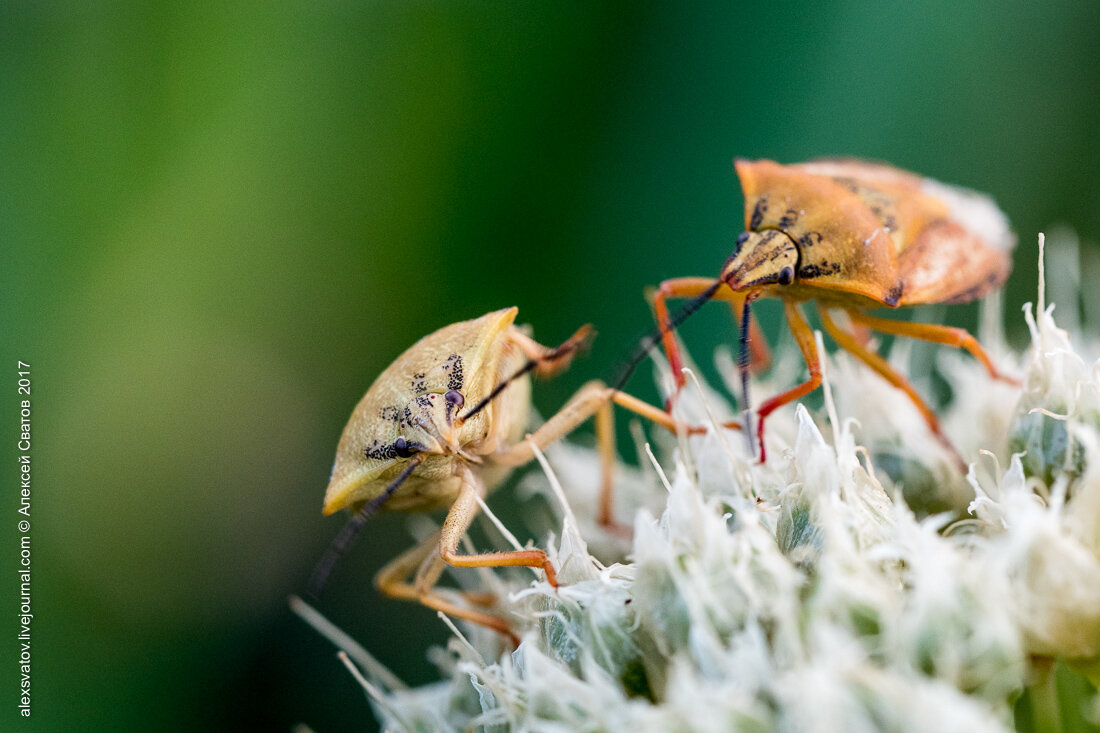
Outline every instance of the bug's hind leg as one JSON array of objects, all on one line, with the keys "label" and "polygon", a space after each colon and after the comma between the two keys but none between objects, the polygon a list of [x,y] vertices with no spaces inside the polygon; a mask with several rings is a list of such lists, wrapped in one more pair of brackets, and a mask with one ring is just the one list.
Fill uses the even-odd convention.
[{"label": "bug's hind leg", "polygon": [[967,470],[966,463],[946,436],[942,431],[936,414],[917,392],[904,376],[892,368],[884,358],[860,344],[852,335],[839,328],[831,317],[827,309],[821,307],[820,314],[824,328],[839,346],[852,354],[895,387],[903,391],[918,409],[932,432],[939,441],[948,451],[963,472]]},{"label": "bug's hind leg", "polygon": [[964,329],[941,325],[897,321],[870,316],[858,311],[848,310],[849,317],[855,322],[876,331],[962,348],[968,351],[984,366],[991,377],[1017,386],[1021,383],[1016,379],[999,372],[976,338]]},{"label": "bug's hind leg", "polygon": [[[517,646],[519,641],[507,620],[499,616],[455,604],[433,588],[445,566],[439,552],[441,531],[437,531],[423,542],[400,555],[382,568],[375,577],[374,583],[378,590],[388,597],[416,602],[437,611],[490,628],[508,636]],[[491,594],[459,592],[474,605],[492,605]],[[417,577],[413,583],[408,581],[415,571]]]},{"label": "bug's hind leg", "polygon": [[795,338],[809,370],[809,378],[803,383],[764,402],[757,411],[757,438],[760,450],[760,462],[763,463],[766,459],[764,439],[764,425],[766,417],[775,410],[811,392],[819,386],[822,380],[820,360],[817,351],[813,333],[796,303],[784,300],[784,306],[789,327]]}]

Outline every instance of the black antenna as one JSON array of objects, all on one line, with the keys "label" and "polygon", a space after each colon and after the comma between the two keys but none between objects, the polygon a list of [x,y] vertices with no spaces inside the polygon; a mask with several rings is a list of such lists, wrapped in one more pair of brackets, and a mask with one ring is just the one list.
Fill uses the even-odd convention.
[{"label": "black antenna", "polygon": [[749,344],[750,336],[750,308],[751,298],[746,298],[743,304],[740,324],[738,366],[742,385],[743,433],[746,437],[750,455],[755,455],[755,447],[753,439],[751,406],[749,388],[750,376],[749,372],[750,360]]},{"label": "black antenna", "polygon": [[689,301],[669,319],[667,324],[659,325],[648,333],[639,343],[617,379],[612,386],[613,391],[620,391],[632,375],[639,364],[660,342],[662,336],[675,330],[691,315],[712,298],[715,292],[725,283],[719,279],[705,291],[695,298]]},{"label": "black antenna", "polygon": [[511,383],[536,368],[540,362],[537,360],[528,360],[524,365],[509,377],[496,385],[487,396],[474,405],[471,409],[457,418],[457,422],[459,425],[484,408],[504,390]]},{"label": "black antenna", "polygon": [[315,600],[323,588],[334,566],[346,553],[354,543],[358,535],[369,519],[375,515],[424,459],[418,456],[413,458],[402,472],[386,489],[383,493],[366,503],[360,511],[348,521],[331,543],[311,575],[306,592]]},{"label": "black antenna", "polygon": [[555,361],[581,349],[592,339],[591,325],[583,327],[573,336],[562,344],[546,353],[538,359],[530,359],[513,374],[493,387],[490,393],[457,419],[459,425],[484,408],[504,390],[512,382],[535,369],[541,364]]}]

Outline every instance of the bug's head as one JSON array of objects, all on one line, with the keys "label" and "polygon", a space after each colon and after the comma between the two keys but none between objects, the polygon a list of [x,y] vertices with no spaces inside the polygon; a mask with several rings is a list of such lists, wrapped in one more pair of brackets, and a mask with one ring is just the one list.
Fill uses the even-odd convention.
[{"label": "bug's head", "polygon": [[720,278],[735,291],[758,289],[775,284],[786,286],[793,282],[798,268],[799,252],[794,242],[783,233],[777,230],[744,232],[737,238],[738,247],[723,266]]},{"label": "bug's head", "polygon": [[466,460],[478,461],[476,457],[466,456],[461,449],[462,437],[455,419],[465,403],[464,395],[456,389],[443,392],[428,392],[417,395],[405,404],[384,410],[380,420],[373,420],[359,426],[354,419],[344,432],[324,502],[323,513],[327,515],[374,497],[390,477],[414,460],[421,465],[417,474],[445,472],[446,459],[460,454]]},{"label": "bug's head", "polygon": [[399,458],[408,458],[415,454],[460,455],[465,432],[458,417],[465,405],[465,397],[461,391],[452,389],[445,392],[429,392],[415,396],[404,408],[397,424],[399,435],[395,440],[395,448]]}]

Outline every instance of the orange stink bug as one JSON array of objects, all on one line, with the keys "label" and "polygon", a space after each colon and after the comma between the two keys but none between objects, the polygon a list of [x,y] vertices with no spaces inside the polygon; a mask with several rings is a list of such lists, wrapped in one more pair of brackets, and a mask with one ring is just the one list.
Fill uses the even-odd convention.
[{"label": "orange stink bug", "polygon": [[[665,412],[597,382],[590,383],[531,435],[527,435],[531,390],[529,372],[548,378],[564,370],[592,333],[587,325],[556,349],[540,345],[513,323],[518,310],[513,307],[445,327],[417,341],[380,374],[355,408],[341,436],[322,508],[326,516],[346,508],[355,513],[317,567],[309,587],[316,596],[331,570],[370,517],[383,510],[423,511],[448,508],[442,528],[426,541],[396,558],[379,572],[374,583],[385,595],[419,602],[431,608],[510,634],[506,619],[459,602],[434,587],[446,565],[458,567],[530,566],[544,570],[548,581],[556,587],[556,573],[544,550],[536,549],[463,555],[457,548],[479,509],[479,500],[502,481],[512,469],[535,458],[533,444],[544,448],[595,414],[598,440],[604,464],[599,522],[612,527],[610,496],[613,434],[610,410],[612,401],[674,431],[678,427]],[[465,594],[465,600],[476,607],[490,605],[484,594]]]},{"label": "orange stink bug", "polygon": [[[936,415],[904,377],[865,344],[866,339],[842,329],[833,318],[834,311],[844,311],[855,327],[965,348],[981,361],[992,377],[1013,382],[999,373],[974,337],[961,328],[895,321],[866,315],[867,308],[970,302],[999,287],[1009,275],[1015,238],[1004,215],[988,197],[877,163],[843,159],[783,165],[767,160],[734,162],[745,197],[746,228],[717,278],[681,278],[664,281],[655,296],[655,308],[666,352],[679,388],[684,382],[666,300],[673,297],[696,299],[682,313],[680,320],[709,298],[729,301],[742,327],[741,379],[747,383],[749,329],[756,328],[749,314],[749,303],[763,295],[781,298],[790,328],[809,369],[807,381],[764,402],[756,412],[760,461],[764,461],[764,421],[771,412],[817,388],[822,378],[813,335],[800,307],[804,301],[816,300],[823,327],[833,340],[910,397],[940,442],[965,466],[940,429]],[[766,353],[756,338],[755,359],[761,360]]]}]

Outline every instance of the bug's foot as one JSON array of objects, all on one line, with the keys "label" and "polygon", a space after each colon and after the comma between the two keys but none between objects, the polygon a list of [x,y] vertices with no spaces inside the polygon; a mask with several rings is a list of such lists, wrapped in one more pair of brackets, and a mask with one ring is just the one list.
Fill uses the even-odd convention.
[{"label": "bug's foot", "polygon": [[556,591],[560,586],[557,577],[556,571],[552,563],[548,559],[543,563],[542,568],[546,576],[547,581]]}]

